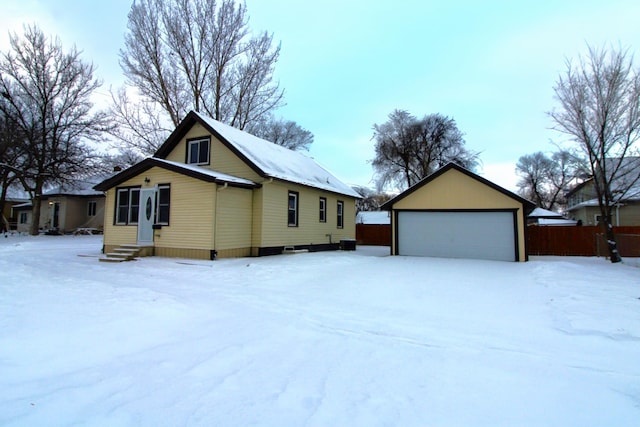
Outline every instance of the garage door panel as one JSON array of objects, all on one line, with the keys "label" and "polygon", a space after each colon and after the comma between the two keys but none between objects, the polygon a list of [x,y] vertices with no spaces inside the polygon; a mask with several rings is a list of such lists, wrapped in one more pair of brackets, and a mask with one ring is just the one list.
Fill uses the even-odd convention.
[{"label": "garage door panel", "polygon": [[403,255],[500,260],[515,261],[514,212],[506,211],[474,211],[470,212],[448,211],[406,212],[398,212],[398,254]]}]

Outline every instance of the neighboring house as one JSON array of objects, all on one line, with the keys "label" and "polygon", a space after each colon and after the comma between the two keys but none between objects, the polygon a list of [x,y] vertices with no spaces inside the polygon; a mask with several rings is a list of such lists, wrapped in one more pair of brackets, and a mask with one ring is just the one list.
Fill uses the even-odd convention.
[{"label": "neighboring house", "polygon": [[537,206],[527,217],[527,221],[528,225],[553,226],[570,226],[577,225],[577,221],[565,218],[562,214],[541,208]]},{"label": "neighboring house", "polygon": [[391,255],[401,255],[517,261],[526,261],[526,215],[534,209],[534,204],[454,163],[450,163],[387,202],[381,208],[391,211],[392,236],[391,243]]},{"label": "neighboring house", "polygon": [[355,201],[360,195],[304,154],[289,150],[192,111],[187,115],[152,158],[148,158],[97,185],[97,190],[106,192],[104,251],[111,252],[120,245],[137,244],[145,248],[144,252],[161,256],[213,259],[219,257],[257,256],[281,253],[286,249],[302,249],[315,250],[338,249],[340,240],[355,239]]},{"label": "neighboring house", "polygon": [[[0,231],[7,230],[16,230],[20,220],[19,216],[13,209],[29,201],[28,195],[24,192],[18,190],[11,186],[7,187],[7,192],[2,211],[0,214]],[[0,185],[0,191],[2,191],[2,187]]]},{"label": "neighboring house", "polygon": [[103,193],[92,188],[104,179],[105,175],[91,178],[74,180],[45,191],[42,198],[40,221],[40,230],[57,232],[63,234],[75,232],[79,229],[92,229],[98,231],[103,231],[105,198]]},{"label": "neighboring house", "polygon": [[[583,225],[599,225],[601,215],[593,178],[589,178],[576,186],[567,193],[568,206],[567,211],[570,218],[577,221]],[[627,193],[618,198],[613,205],[611,222],[613,226],[640,226],[640,182],[636,182]],[[625,188],[629,186],[625,181],[627,179],[632,179],[637,176],[640,170],[640,158],[636,157],[631,157],[626,159],[624,167],[630,171],[629,175],[621,177],[618,182],[613,182],[613,192],[614,198],[619,193],[621,188]]]},{"label": "neighboring house", "polygon": [[[103,193],[92,188],[103,180],[104,176],[93,177],[93,178],[73,180],[45,191],[42,196],[39,228],[41,232],[61,234],[73,233],[79,230],[92,230],[96,232],[101,232],[103,227],[105,198]],[[13,206],[13,215],[16,219],[18,232],[30,232],[32,220],[32,201]]]}]

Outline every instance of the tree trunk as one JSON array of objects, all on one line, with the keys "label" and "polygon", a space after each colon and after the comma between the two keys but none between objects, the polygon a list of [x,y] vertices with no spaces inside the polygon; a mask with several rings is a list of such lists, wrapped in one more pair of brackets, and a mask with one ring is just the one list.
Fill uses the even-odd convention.
[{"label": "tree trunk", "polygon": [[32,204],[32,220],[30,228],[30,235],[35,236],[39,234],[39,226],[41,211],[41,196],[40,195],[33,197]]},{"label": "tree trunk", "polygon": [[614,233],[613,228],[610,217],[606,217],[605,221],[603,223],[607,245],[611,262],[614,263],[620,262],[622,261],[621,257],[617,248],[617,244]]}]

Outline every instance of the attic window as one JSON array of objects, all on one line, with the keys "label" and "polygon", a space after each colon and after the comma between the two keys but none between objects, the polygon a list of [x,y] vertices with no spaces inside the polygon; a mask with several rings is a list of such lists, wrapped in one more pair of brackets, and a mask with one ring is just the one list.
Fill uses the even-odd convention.
[{"label": "attic window", "polygon": [[186,163],[190,164],[199,165],[206,165],[210,164],[210,138],[198,138],[200,139],[187,140],[187,159]]}]

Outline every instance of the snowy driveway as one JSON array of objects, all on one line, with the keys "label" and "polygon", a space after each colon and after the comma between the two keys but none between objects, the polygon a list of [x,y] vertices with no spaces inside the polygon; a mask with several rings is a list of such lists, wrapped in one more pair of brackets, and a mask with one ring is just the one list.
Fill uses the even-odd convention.
[{"label": "snowy driveway", "polygon": [[595,258],[534,258],[530,263],[515,263],[383,256],[385,248],[360,248],[355,252],[331,252],[213,261],[148,258],[118,265],[97,262],[102,236],[0,238],[0,425],[140,425],[383,426],[515,426],[638,426],[640,415],[640,268]]}]

